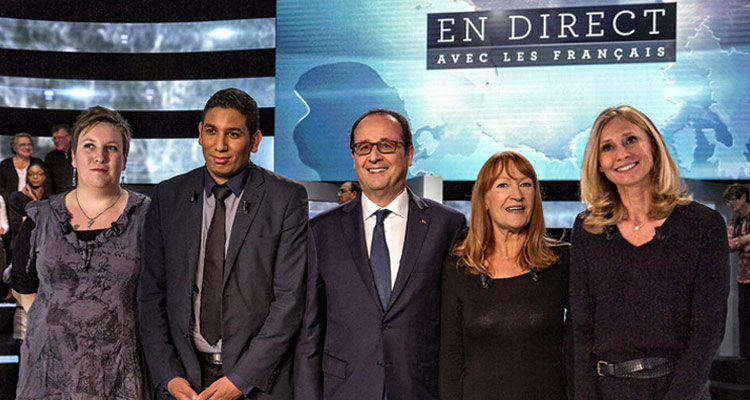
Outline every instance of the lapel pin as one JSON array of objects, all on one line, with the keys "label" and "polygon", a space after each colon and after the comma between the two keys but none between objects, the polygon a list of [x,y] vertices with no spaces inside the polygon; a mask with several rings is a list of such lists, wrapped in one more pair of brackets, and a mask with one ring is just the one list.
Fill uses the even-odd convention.
[{"label": "lapel pin", "polygon": [[427,224],[427,220],[426,219],[422,219],[420,220],[422,224]]}]

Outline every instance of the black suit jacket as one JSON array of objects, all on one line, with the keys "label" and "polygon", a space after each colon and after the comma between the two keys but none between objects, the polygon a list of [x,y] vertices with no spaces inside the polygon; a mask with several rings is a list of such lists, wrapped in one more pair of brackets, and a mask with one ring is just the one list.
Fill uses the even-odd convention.
[{"label": "black suit jacket", "polygon": [[311,232],[308,242],[308,287],[305,315],[295,358],[295,394],[297,399],[356,400],[381,400],[384,386],[389,400],[436,400],[439,346],[441,266],[454,241],[465,226],[465,218],[461,213],[430,200],[421,199],[409,191],[409,209],[404,246],[399,269],[388,305],[383,309],[378,296],[369,262],[365,240],[360,195],[350,202],[315,217],[310,222]]},{"label": "black suit jacket", "polygon": [[[245,212],[241,202],[235,218],[225,259],[222,320],[222,357],[224,374],[234,373],[255,387],[250,399],[292,399],[291,366],[293,358],[293,346],[301,321],[304,303],[304,282],[308,210],[305,187],[252,164],[241,201],[247,204]],[[196,391],[200,389],[201,374],[190,333],[196,270],[198,265],[203,201],[203,169],[200,168],[158,184],[144,226],[144,248],[138,295],[141,340],[153,381],[157,385],[174,376],[185,377]]]}]

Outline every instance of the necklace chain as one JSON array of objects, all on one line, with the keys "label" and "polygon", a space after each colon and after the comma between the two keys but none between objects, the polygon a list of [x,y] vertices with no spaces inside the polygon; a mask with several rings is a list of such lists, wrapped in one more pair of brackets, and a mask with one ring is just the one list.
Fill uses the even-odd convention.
[{"label": "necklace chain", "polygon": [[645,221],[640,224],[636,225],[634,221],[629,219],[629,221],[633,226],[634,230],[636,231],[640,230],[640,228],[644,225]]},{"label": "necklace chain", "polygon": [[120,190],[118,195],[114,202],[95,216],[90,218],[89,214],[88,216],[82,207],[78,197],[77,190],[74,190],[75,198],[78,206],[83,215],[87,218],[87,224],[89,228],[94,224],[95,220],[107,211],[115,206],[115,205],[119,200],[122,194],[122,190]]}]

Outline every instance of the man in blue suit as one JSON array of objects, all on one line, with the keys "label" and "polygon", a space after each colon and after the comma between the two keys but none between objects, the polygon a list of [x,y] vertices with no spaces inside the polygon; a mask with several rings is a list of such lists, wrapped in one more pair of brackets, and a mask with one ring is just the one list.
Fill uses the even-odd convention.
[{"label": "man in blue suit", "polygon": [[304,282],[308,217],[306,193],[302,186],[251,163],[249,154],[256,152],[262,136],[258,128],[258,106],[251,96],[237,89],[225,89],[214,94],[205,106],[199,128],[199,139],[206,165],[157,185],[144,227],[144,250],[138,292],[141,339],[148,366],[160,397],[182,400],[207,399],[292,399],[291,374],[294,344],[304,310]]},{"label": "man in blue suit", "polygon": [[311,219],[308,243],[308,284],[305,314],[295,357],[295,399],[358,400],[433,400],[438,398],[437,384],[440,319],[440,285],[442,261],[465,225],[463,214],[434,202],[420,198],[406,188],[406,176],[414,152],[409,124],[403,116],[391,110],[375,109],[364,114],[353,124],[350,139],[354,169],[363,192],[353,200]]}]

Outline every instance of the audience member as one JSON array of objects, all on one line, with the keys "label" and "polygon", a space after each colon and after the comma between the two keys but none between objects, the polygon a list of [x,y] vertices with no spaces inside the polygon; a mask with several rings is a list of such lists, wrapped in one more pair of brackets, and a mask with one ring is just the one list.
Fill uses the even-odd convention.
[{"label": "audience member", "polygon": [[361,189],[358,183],[353,181],[347,181],[341,185],[337,194],[338,200],[338,204],[342,204],[347,202],[355,198],[361,191]]},{"label": "audience member", "polygon": [[736,279],[738,283],[738,314],[740,338],[739,342],[740,358],[746,360],[750,359],[750,219],[750,191],[745,185],[733,184],[727,187],[723,194],[723,198],[736,215],[729,223],[727,228],[730,251],[736,251],[739,255],[739,262]]},{"label": "audience member", "polygon": [[350,136],[351,155],[354,161],[354,169],[363,193],[344,205],[318,215],[311,220],[308,250],[308,274],[306,310],[295,359],[295,396],[302,399],[349,400],[353,399],[426,400],[438,399],[437,379],[440,326],[440,271],[443,260],[465,225],[464,215],[436,202],[420,198],[406,188],[407,169],[411,164],[414,151],[409,125],[405,117],[393,111],[378,108],[363,114],[353,125]]},{"label": "audience member", "polygon": [[[7,208],[8,232],[4,237],[10,244],[12,250],[15,237],[19,231],[22,223],[26,218],[25,206],[31,201],[37,201],[45,199],[49,196],[44,190],[43,186],[45,179],[45,175],[44,171],[40,165],[32,162],[28,169],[26,176],[26,186],[20,191],[13,192],[10,197]],[[27,313],[19,303],[16,309],[14,319],[14,329],[13,336],[18,342],[21,347],[25,337],[27,322]]]},{"label": "audience member", "polygon": [[[14,155],[0,162],[0,193],[5,199],[9,199],[11,193],[22,190],[26,183],[26,174],[29,166],[33,163],[40,164],[47,172],[47,166],[39,159],[32,156],[34,148],[31,134],[23,132],[14,135],[11,144],[11,149]],[[45,182],[45,188],[48,193],[51,191],[51,183]]]},{"label": "audience member", "polygon": [[73,189],[73,170],[71,152],[71,138],[69,125],[63,124],[59,124],[52,127],[51,131],[55,148],[47,154],[44,160],[51,173],[51,180],[52,194],[62,193]]},{"label": "audience member", "polygon": [[677,166],[668,152],[661,135],[649,118],[634,108],[621,106],[604,110],[595,121],[585,149],[581,179],[581,195],[588,208],[576,219],[572,237],[570,299],[575,342],[575,394],[578,399],[710,399],[707,381],[711,364],[723,337],[729,288],[728,249],[724,220],[719,213],[691,200],[681,183]]},{"label": "audience member", "polygon": [[444,400],[479,399],[512,399],[567,400],[563,354],[565,313],[568,302],[569,245],[555,242],[546,236],[540,187],[533,166],[520,154],[510,151],[492,155],[480,170],[472,191],[471,224],[465,239],[458,243],[444,262],[442,284],[441,341],[439,367],[440,398]]},{"label": "audience member", "polygon": [[32,201],[39,201],[47,198],[50,195],[44,191],[44,183],[46,179],[46,175],[41,165],[33,162],[29,167],[26,176],[26,184],[21,191],[13,192],[8,203],[8,209],[9,231],[7,236],[11,242],[11,247],[13,246],[14,238],[20,230],[22,223],[26,218],[25,206]]},{"label": "audience member", "polygon": [[73,191],[30,204],[26,209],[28,216],[15,240],[12,283],[16,298],[28,312],[28,326],[21,353],[17,399],[64,398],[117,399],[149,399],[150,395],[138,342],[135,298],[142,224],[150,200],[143,195],[119,187],[119,178],[125,167],[131,134],[129,125],[117,112],[97,106],[83,111],[78,117],[73,130],[73,164],[77,169],[78,187]]},{"label": "audience member", "polygon": [[161,394],[167,391],[176,399],[190,399],[199,394],[202,399],[235,399],[244,396],[255,399],[292,399],[291,375],[293,347],[303,313],[305,262],[308,219],[306,192],[304,187],[251,163],[250,154],[256,152],[262,137],[258,124],[259,107],[252,97],[239,89],[225,89],[214,94],[206,103],[198,130],[206,165],[157,185],[144,230],[144,250],[138,300],[144,350],[153,379]]}]

